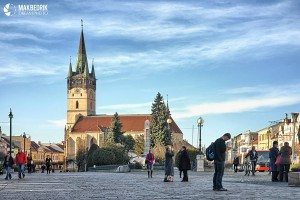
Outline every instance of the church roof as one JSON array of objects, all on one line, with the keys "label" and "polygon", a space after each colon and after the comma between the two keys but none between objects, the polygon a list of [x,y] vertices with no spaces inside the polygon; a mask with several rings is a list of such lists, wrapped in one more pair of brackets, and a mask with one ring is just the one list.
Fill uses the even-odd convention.
[{"label": "church roof", "polygon": [[[81,116],[77,121],[74,126],[72,130],[72,132],[87,132],[91,131],[92,132],[99,131],[99,129],[108,128],[111,124],[113,116],[114,115],[97,115],[95,116]],[[125,132],[140,132],[144,131],[144,124],[146,120],[152,121],[151,120],[151,115],[149,114],[138,114],[134,115],[119,115],[120,120],[122,124],[122,131]],[[182,135],[182,132],[174,120],[172,118],[172,122],[170,125],[172,132],[177,133],[181,133]]]}]

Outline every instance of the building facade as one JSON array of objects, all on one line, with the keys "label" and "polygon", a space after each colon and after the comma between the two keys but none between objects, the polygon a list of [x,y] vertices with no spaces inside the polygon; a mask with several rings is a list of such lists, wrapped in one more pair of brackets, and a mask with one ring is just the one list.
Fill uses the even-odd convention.
[{"label": "building facade", "polygon": [[[70,62],[67,80],[67,122],[65,128],[65,134],[64,138],[65,144],[65,160],[66,168],[74,169],[74,163],[78,150],[83,149],[89,149],[93,143],[101,147],[103,146],[107,135],[108,128],[111,124],[113,117],[112,115],[96,115],[95,109],[96,105],[96,78],[94,66],[92,62],[92,69],[90,74],[89,70],[84,38],[83,29],[81,31],[75,72],[74,70],[73,72],[71,60]],[[145,123],[147,120],[151,121],[151,115],[147,114],[136,114],[130,115],[119,115],[120,121],[122,124],[122,132],[126,135],[131,135],[134,139],[138,136],[144,135],[145,129]],[[183,136],[182,132],[173,119],[170,125],[173,140],[183,141]]]}]

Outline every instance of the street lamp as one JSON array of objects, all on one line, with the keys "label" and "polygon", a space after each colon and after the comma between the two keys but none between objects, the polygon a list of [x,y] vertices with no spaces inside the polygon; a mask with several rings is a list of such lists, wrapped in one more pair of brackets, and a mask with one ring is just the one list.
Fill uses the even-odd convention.
[{"label": "street lamp", "polygon": [[172,123],[172,119],[170,117],[167,119],[168,129],[168,133],[170,137],[170,144],[172,144],[172,137],[170,125]]},{"label": "street lamp", "polygon": [[12,120],[13,116],[11,108],[10,107],[10,112],[8,116],[9,116],[10,120],[10,142],[9,140],[10,144],[9,142],[10,146],[10,152],[9,153],[11,157],[12,151]]},{"label": "street lamp", "polygon": [[201,138],[201,129],[204,123],[204,122],[203,118],[199,117],[197,121],[198,126],[199,140],[199,151],[201,155],[202,153]]},{"label": "street lamp", "polygon": [[24,131],[23,133],[24,145],[24,152],[26,155],[25,150],[25,145],[26,135]]},{"label": "street lamp", "polygon": [[267,149],[271,148],[270,147],[270,136],[272,129],[270,126],[267,132],[267,135],[268,139],[267,137],[268,141],[268,145]]},{"label": "street lamp", "polygon": [[296,139],[295,141],[296,135],[296,130],[295,128],[298,116],[299,116],[299,113],[291,113],[293,122],[293,151],[292,156],[293,154],[293,159],[295,162],[296,158]]}]

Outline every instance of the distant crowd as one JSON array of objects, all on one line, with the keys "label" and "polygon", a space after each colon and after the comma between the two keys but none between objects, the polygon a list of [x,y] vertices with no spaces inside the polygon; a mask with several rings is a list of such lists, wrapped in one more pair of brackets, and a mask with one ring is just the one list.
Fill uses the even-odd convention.
[{"label": "distant crowd", "polygon": [[[8,180],[8,179],[12,179],[12,170],[14,170],[14,168],[17,168],[18,174],[18,178],[20,179],[25,178],[25,168],[27,168],[28,172],[29,173],[36,172],[36,166],[31,157],[29,155],[28,158],[24,152],[23,152],[22,148],[19,148],[18,151],[14,159],[9,153],[4,157],[3,168],[5,169],[6,175],[5,179]],[[48,155],[47,158],[45,160],[45,164],[42,164],[41,169],[43,171],[41,171],[43,174],[46,169],[48,175],[51,171],[52,160]]]}]

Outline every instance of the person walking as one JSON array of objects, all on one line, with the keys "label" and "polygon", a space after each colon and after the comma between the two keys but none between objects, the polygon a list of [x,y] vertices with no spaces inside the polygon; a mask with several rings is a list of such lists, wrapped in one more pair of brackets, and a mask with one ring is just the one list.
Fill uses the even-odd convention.
[{"label": "person walking", "polygon": [[252,173],[253,177],[254,175],[255,177],[256,167],[258,156],[258,154],[256,150],[255,151],[255,146],[252,146],[251,152],[250,150],[245,157],[245,158],[249,157],[250,158]]},{"label": "person walking", "polygon": [[182,182],[188,182],[188,175],[187,171],[191,169],[191,167],[190,158],[185,146],[182,146],[181,152],[179,158],[179,171],[180,169],[183,173],[183,177]]},{"label": "person walking", "polygon": [[168,147],[166,148],[165,159],[165,175],[164,182],[173,182],[174,171],[173,160],[174,153],[173,152],[172,147]]},{"label": "person walking", "polygon": [[234,170],[235,173],[237,173],[239,164],[239,159],[238,155],[235,155],[233,162]]},{"label": "person walking", "polygon": [[29,155],[28,154],[27,161],[27,167],[28,173],[31,173],[32,171],[32,157]]},{"label": "person walking", "polygon": [[46,165],[46,169],[48,175],[49,173],[50,175],[51,167],[52,160],[49,156],[48,154],[45,161]]},{"label": "person walking", "polygon": [[146,156],[146,158],[145,162],[147,166],[148,178],[152,178],[153,172],[153,166],[155,162],[155,158],[154,155],[150,149],[149,152]]},{"label": "person walking", "polygon": [[14,161],[11,155],[9,154],[8,154],[4,157],[4,161],[3,166],[4,167],[6,171],[6,175],[5,180],[11,179],[12,178],[11,173],[12,167],[13,169]]},{"label": "person walking", "polygon": [[225,141],[229,140],[231,138],[231,134],[229,133],[225,133],[221,138],[217,139],[214,143],[214,148],[215,152],[214,159],[214,165],[215,171],[213,179],[213,190],[216,191],[227,191],[227,189],[223,188],[222,181],[223,176],[224,172],[225,164],[225,160],[226,146]]},{"label": "person walking", "polygon": [[290,167],[291,162],[292,148],[290,147],[288,142],[286,142],[285,141],[284,146],[282,146],[279,153],[281,157],[281,162],[279,166],[279,180],[282,182],[285,174],[285,181],[288,182],[288,175]]},{"label": "person walking", "polygon": [[23,176],[24,179],[25,175],[25,166],[27,162],[27,158],[26,155],[20,147],[18,150],[18,153],[16,155],[15,161],[18,168],[18,176],[20,180]]},{"label": "person walking", "polygon": [[272,174],[271,178],[272,182],[277,182],[278,180],[278,168],[276,164],[275,164],[277,156],[279,155],[278,142],[279,141],[275,141],[273,142],[273,146],[274,147],[270,148],[269,154],[270,164],[270,169]]},{"label": "person walking", "polygon": [[178,159],[177,160],[177,164],[176,162],[179,172],[179,177],[182,178],[182,171],[179,161],[180,163],[180,158],[182,151],[182,149],[180,149],[177,154]]}]

